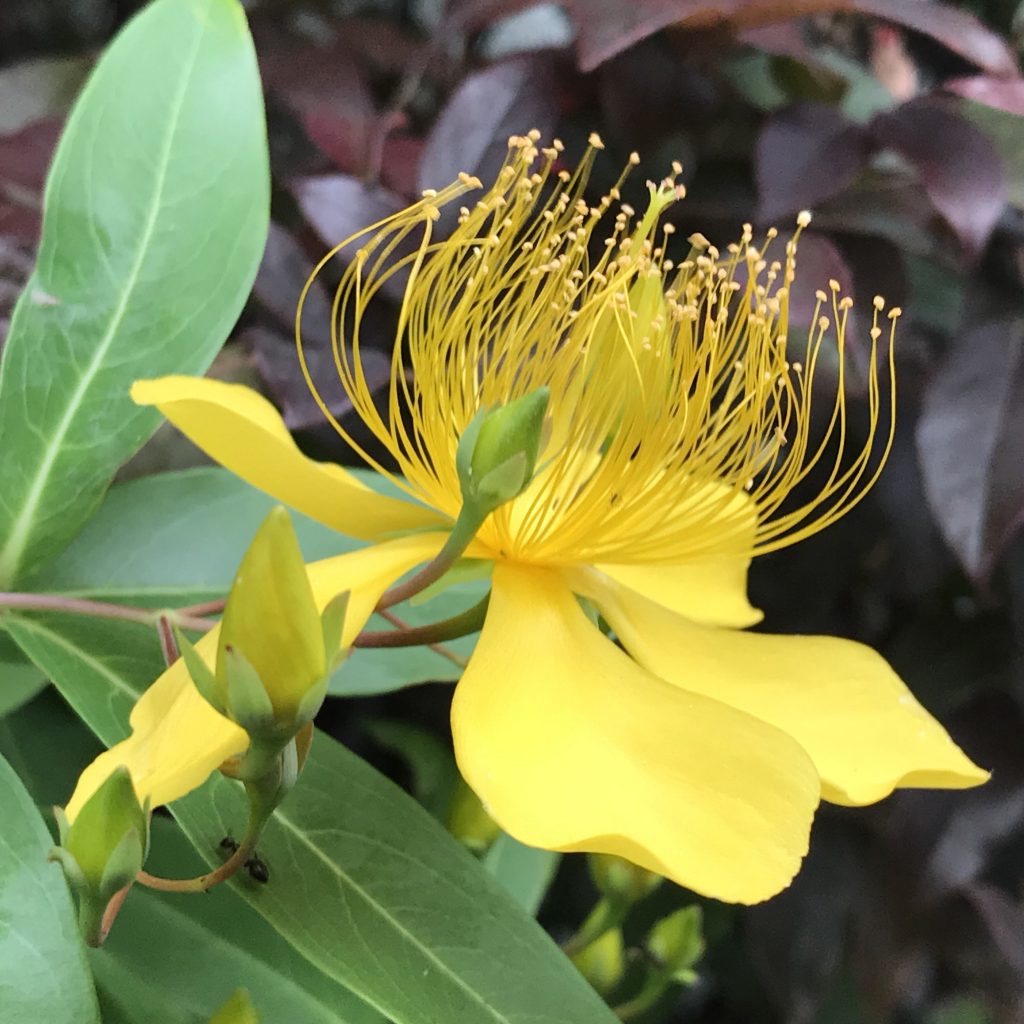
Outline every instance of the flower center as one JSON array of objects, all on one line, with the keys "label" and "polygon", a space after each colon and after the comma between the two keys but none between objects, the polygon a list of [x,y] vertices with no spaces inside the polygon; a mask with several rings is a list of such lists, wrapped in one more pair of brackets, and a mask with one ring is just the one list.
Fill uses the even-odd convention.
[{"label": "flower center", "polygon": [[[358,414],[400,467],[396,482],[412,495],[454,517],[461,502],[454,458],[459,437],[478,410],[509,402],[546,384],[551,390],[550,425],[534,481],[521,496],[492,514],[479,535],[501,557],[557,564],[602,562],[671,563],[722,555],[749,556],[790,544],[828,525],[852,507],[875,481],[891,442],[893,426],[892,328],[889,333],[889,395],[883,404],[876,357],[884,302],[876,297],[870,339],[866,441],[849,452],[845,336],[851,302],[830,282],[831,295],[819,291],[814,323],[794,355],[789,328],[789,300],[799,234],[810,218],[802,214],[780,261],[769,260],[774,228],[758,248],[749,225],[724,254],[697,235],[678,264],[665,255],[673,224],[659,225],[663,209],[683,193],[672,177],[650,187],[650,205],[642,217],[620,199],[620,186],[637,158],[595,206],[583,196],[600,140],[595,136],[575,172],[559,169],[562,146],[538,148],[536,133],[511,139],[508,156],[495,184],[471,207],[463,206],[448,238],[433,238],[442,207],[481,184],[468,176],[332,249],[309,281],[344,248],[349,258],[333,305],[332,338],[340,382]],[[393,278],[405,284],[386,402],[378,409],[363,369],[359,333],[366,309],[380,287]],[[811,439],[812,382],[827,338],[838,356],[831,402],[824,432]],[[332,424],[372,466],[392,477],[360,448],[329,412],[302,361],[307,380]],[[812,475],[817,478],[811,495],[796,503],[791,494]],[[884,421],[882,458],[873,458],[875,437]]]}]

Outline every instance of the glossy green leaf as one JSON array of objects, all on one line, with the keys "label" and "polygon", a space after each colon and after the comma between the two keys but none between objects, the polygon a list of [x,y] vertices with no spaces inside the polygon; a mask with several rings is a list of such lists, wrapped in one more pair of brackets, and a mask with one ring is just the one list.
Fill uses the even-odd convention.
[{"label": "glossy green leaf", "polygon": [[[300,783],[275,815],[259,848],[272,876],[265,886],[237,882],[239,892],[308,960],[400,1024],[611,1024],[614,1016],[542,930],[424,809],[371,767],[323,734],[314,743]],[[13,618],[7,625],[23,648],[52,678],[75,709],[108,744],[122,737],[131,700],[151,676],[139,670],[147,652],[128,653],[140,635],[120,623],[89,623],[87,629],[71,619]],[[245,805],[239,786],[219,776],[171,809],[199,850],[210,857],[219,837],[244,827]]]},{"label": "glossy green leaf", "polygon": [[47,684],[46,678],[34,665],[0,660],[0,717],[7,715],[24,705],[39,693]]},{"label": "glossy green leaf", "polygon": [[561,862],[561,853],[534,848],[521,843],[506,833],[501,833],[481,859],[484,866],[529,914],[536,915]]},{"label": "glossy green leaf", "polygon": [[[129,896],[103,949],[91,952],[91,962],[103,998],[130,1004],[134,1018],[145,1024],[209,1018],[240,986],[246,988],[264,1024],[384,1024],[381,1016],[303,959],[235,893],[224,886],[205,897],[160,894],[136,886]],[[168,877],[190,877],[205,869],[180,830],[168,820],[156,818],[153,823],[152,852],[147,869]],[[164,1017],[170,1007],[175,1015]]]},{"label": "glossy green leaf", "polygon": [[27,704],[0,720],[0,753],[15,771],[37,806],[41,808],[47,821],[52,806],[64,803],[81,769],[101,752],[102,747],[94,735],[68,706],[56,689],[51,687]]},{"label": "glossy green leaf", "polygon": [[5,1022],[44,1021],[48,1024],[99,1024],[99,1011],[69,893],[60,868],[45,859],[53,841],[28,793],[6,760],[0,758],[0,889],[0,1014]]},{"label": "glossy green leaf", "polygon": [[[27,589],[149,606],[166,606],[204,601],[225,596],[243,555],[275,501],[223,469],[210,467],[167,473],[137,479],[112,487],[98,513],[64,552],[27,582]],[[357,543],[294,512],[293,519],[305,557],[312,560],[354,549]]]},{"label": "glossy green leaf", "polygon": [[116,469],[159,424],[155,409],[135,407],[127,392],[136,377],[203,372],[225,340],[246,299],[262,253],[268,224],[268,163],[260,78],[244,15],[238,0],[157,0],[127,25],[102,57],[71,114],[48,179],[38,263],[15,310],[0,366],[0,435],[5,439],[0,473],[0,582],[9,584],[64,547],[93,513]]}]

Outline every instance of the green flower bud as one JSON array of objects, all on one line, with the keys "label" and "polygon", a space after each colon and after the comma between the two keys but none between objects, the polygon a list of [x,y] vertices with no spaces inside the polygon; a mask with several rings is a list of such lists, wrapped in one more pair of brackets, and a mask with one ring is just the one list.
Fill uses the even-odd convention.
[{"label": "green flower bud", "polygon": [[588,858],[588,864],[592,878],[599,891],[612,902],[631,905],[643,899],[657,888],[663,881],[662,877],[620,857],[608,854],[590,854]]},{"label": "green flower bud", "polygon": [[246,989],[240,987],[220,1008],[210,1019],[209,1024],[259,1024],[260,1018]]},{"label": "green flower bud", "polygon": [[489,815],[480,800],[469,786],[460,779],[453,794],[447,817],[447,826],[452,835],[473,851],[479,853],[487,849],[494,841],[500,832],[500,828]]},{"label": "green flower bud", "polygon": [[610,929],[571,957],[576,967],[600,994],[607,995],[622,981],[625,971],[625,956],[623,936],[620,928],[615,927]]},{"label": "green flower bud", "polygon": [[699,905],[691,905],[677,911],[655,924],[648,936],[645,945],[647,950],[663,968],[672,979],[682,984],[692,984],[698,977],[693,968],[703,954],[705,947],[703,932],[702,912]]},{"label": "green flower bud", "polygon": [[532,480],[542,441],[544,421],[551,391],[545,386],[488,412],[480,412],[469,425],[461,438],[457,455],[457,468],[465,503],[477,506],[482,516],[518,496]]},{"label": "green flower bud", "polygon": [[[329,659],[333,659],[334,650],[327,652],[324,633],[328,631],[336,645],[341,633],[334,620],[326,630],[316,606],[301,552],[287,511],[280,506],[271,511],[254,538],[239,567],[227,601],[220,635],[211,702],[252,734],[294,732],[313,716],[322,701]],[[196,678],[197,669],[192,674],[204,696],[211,683]]]},{"label": "green flower bud", "polygon": [[62,811],[56,810],[61,833],[61,845],[51,851],[50,858],[60,863],[78,899],[80,924],[88,942],[99,946],[103,938],[102,920],[107,906],[115,895],[131,883],[143,865],[149,846],[149,810],[140,805],[127,768],[119,765],[84,805],[70,825]]}]

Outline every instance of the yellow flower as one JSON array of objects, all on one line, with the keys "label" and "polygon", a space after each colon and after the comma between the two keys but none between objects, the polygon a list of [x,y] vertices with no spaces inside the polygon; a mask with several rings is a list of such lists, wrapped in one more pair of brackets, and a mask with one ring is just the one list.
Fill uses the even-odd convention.
[{"label": "yellow flower", "polygon": [[[327,525],[373,545],[309,567],[318,606],[343,589],[351,593],[343,643],[350,643],[389,584],[438,553],[461,504],[455,449],[476,413],[548,387],[548,424],[531,484],[487,518],[468,554],[493,561],[492,594],[481,636],[453,699],[452,724],[458,767],[496,822],[525,843],[553,849],[614,853],[707,895],[746,904],[782,890],[798,870],[819,796],[841,804],[867,804],[902,786],[967,788],[986,780],[875,652],[847,640],[745,633],[761,616],[745,598],[749,559],[797,541],[833,522],[861,498],[881,468],[874,442],[884,406],[875,369],[869,385],[870,437],[861,450],[849,452],[842,363],[849,300],[820,292],[819,317],[797,361],[787,356],[788,295],[795,271],[796,237],[776,263],[748,230],[723,254],[696,235],[683,262],[669,261],[658,216],[679,191],[671,178],[653,188],[649,210],[638,219],[614,188],[594,206],[583,197],[598,138],[573,174],[559,169],[561,145],[540,149],[533,134],[510,140],[509,156],[494,186],[461,212],[450,238],[433,240],[440,208],[480,185],[469,176],[345,242],[350,259],[334,304],[335,357],[341,384],[365,425],[399,468],[389,474],[322,408],[347,443],[409,495],[408,502],[371,492],[342,468],[302,456],[273,407],[250,389],[214,381],[174,377],[135,384],[135,401],[156,406],[204,451],[254,485]],[[178,663],[140,700],[132,719],[134,734],[89,771],[105,778],[112,762],[129,764],[141,794],[160,804],[185,793],[245,744],[244,733],[206,707]],[[382,284],[393,277],[405,282],[385,411],[380,414],[363,373],[359,332],[363,314]],[[810,436],[812,382],[827,337],[840,355],[839,381],[825,442]],[[597,607],[622,647],[596,628],[579,598]],[[801,502],[793,492],[814,470],[824,482]],[[871,347],[879,347],[883,304],[876,299]],[[212,634],[198,645],[211,659],[218,641]],[[891,412],[881,435],[884,457],[892,434]],[[84,777],[71,809],[95,782]]]}]

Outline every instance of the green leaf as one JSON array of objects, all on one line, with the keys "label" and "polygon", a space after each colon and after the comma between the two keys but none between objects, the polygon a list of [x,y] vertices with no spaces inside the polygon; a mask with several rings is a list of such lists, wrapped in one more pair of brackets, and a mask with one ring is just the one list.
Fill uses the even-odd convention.
[{"label": "green leaf", "polygon": [[536,915],[561,862],[561,853],[534,848],[521,843],[506,833],[501,833],[483,857],[483,865],[530,915]]},{"label": "green leaf", "polygon": [[208,367],[242,309],[259,262],[268,225],[269,175],[261,89],[253,46],[237,0],[157,0],[127,25],[101,59],[72,111],[47,182],[39,262],[15,309],[0,368],[0,435],[5,439],[0,469],[0,583],[8,584],[63,548],[92,514],[117,468],[159,424],[159,412],[134,406],[127,393],[133,379],[169,373],[200,373]]},{"label": "green leaf", "polygon": [[[259,847],[272,877],[266,886],[235,882],[239,892],[309,961],[400,1024],[613,1024],[614,1016],[542,930],[422,807],[363,761],[321,733],[315,741],[299,784],[275,815]],[[23,649],[47,672],[82,717],[109,744],[122,737],[131,700],[153,676],[137,670],[149,654],[128,651],[139,635],[120,623],[91,623],[84,629],[71,619],[10,617],[6,624]],[[219,776],[171,809],[188,835],[212,864],[218,839],[245,826],[245,801],[239,785]]]},{"label": "green leaf", "polygon": [[4,823],[0,839],[0,1002],[4,1021],[45,1021],[50,1024],[99,1024],[99,1012],[69,894],[60,867],[45,860],[53,841],[27,791],[5,759],[0,758],[0,819]]},{"label": "green leaf", "polygon": [[[61,556],[30,578],[26,585],[31,590],[156,607],[196,603],[225,596],[247,547],[275,501],[223,469],[210,467],[167,473],[137,479],[112,487],[99,511]],[[292,517],[306,559],[313,560],[355,549],[357,543],[296,513]]]},{"label": "green leaf", "polygon": [[[129,896],[104,947],[89,953],[102,998],[131,1004],[133,1018],[145,1024],[209,1018],[240,986],[247,988],[264,1024],[382,1024],[382,1017],[303,959],[236,894],[225,887],[200,897],[156,893],[136,886]],[[190,877],[205,869],[180,830],[165,818],[153,820],[152,853],[147,869],[168,877]],[[174,1016],[164,1016],[167,1007],[174,1007]]]},{"label": "green leaf", "polygon": [[37,695],[47,684],[47,680],[36,667],[30,664],[9,662],[0,660],[0,717],[7,715],[21,707]]},{"label": "green leaf", "polygon": [[54,688],[50,688],[29,703],[0,720],[0,753],[16,772],[37,806],[43,808],[46,816],[54,805],[65,803],[81,769],[101,752],[102,746]]}]

